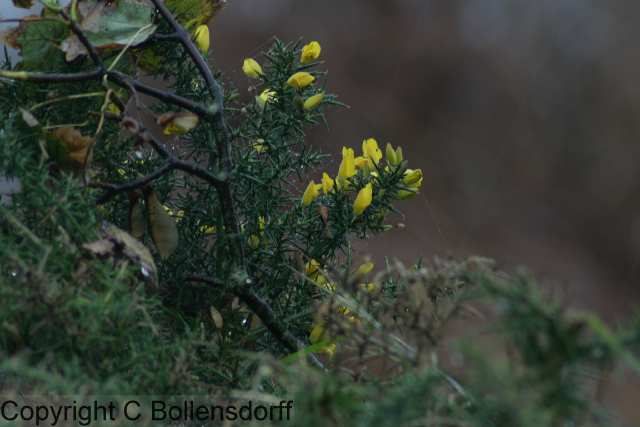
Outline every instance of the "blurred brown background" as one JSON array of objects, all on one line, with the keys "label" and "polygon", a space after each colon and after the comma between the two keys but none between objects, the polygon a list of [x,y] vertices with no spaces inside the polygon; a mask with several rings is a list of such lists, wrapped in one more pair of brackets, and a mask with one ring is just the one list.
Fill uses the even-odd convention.
[{"label": "blurred brown background", "polygon": [[[397,220],[407,225],[359,247],[361,255],[372,254],[380,262],[386,254],[408,262],[437,255],[481,255],[495,258],[503,268],[512,270],[523,264],[571,307],[595,309],[612,323],[627,318],[640,303],[640,95],[639,2],[626,0],[328,0],[315,2],[296,0],[230,0],[227,8],[213,24],[213,62],[242,88],[247,87],[239,66],[245,56],[257,56],[274,35],[284,40],[320,40],[329,74],[326,86],[352,108],[329,113],[330,128],[311,131],[311,142],[338,156],[341,145],[359,147],[362,139],[373,135],[381,142],[402,145],[412,167],[421,167],[426,175],[422,196],[399,206],[407,216]],[[618,372],[607,391],[607,400],[630,425],[640,425],[640,383]]]},{"label": "blurred brown background", "polygon": [[638,31],[639,3],[630,1],[548,0],[330,0],[319,2],[284,0],[232,0],[213,24],[213,61],[242,88],[247,87],[239,66],[245,56],[257,56],[274,35],[285,40],[320,40],[329,74],[326,86],[353,108],[329,112],[330,128],[311,131],[311,142],[335,154],[342,145],[359,146],[363,137],[374,136],[380,141],[402,145],[412,167],[421,167],[426,175],[422,197],[400,205],[407,227],[376,239],[361,250],[379,259],[386,254],[411,262],[420,256],[477,254],[496,258],[506,269],[525,265],[574,306],[594,308],[611,320],[625,318],[640,301],[640,162],[640,103]]}]

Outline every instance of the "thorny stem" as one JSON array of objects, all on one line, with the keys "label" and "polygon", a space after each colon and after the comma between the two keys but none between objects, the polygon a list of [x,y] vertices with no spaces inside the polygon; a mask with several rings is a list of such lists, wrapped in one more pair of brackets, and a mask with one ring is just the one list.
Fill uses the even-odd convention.
[{"label": "thorny stem", "polygon": [[180,159],[172,153],[146,129],[142,128],[131,118],[125,119],[136,124],[131,127],[140,129],[134,133],[142,142],[151,145],[154,150],[162,157],[167,159],[167,163],[163,166],[151,173],[139,179],[121,184],[100,183],[92,184],[93,187],[103,188],[107,191],[97,199],[96,203],[99,205],[107,202],[120,193],[130,191],[144,187],[155,180],[174,170],[181,170],[199,178],[218,188],[224,185],[226,178],[215,176],[206,170],[192,163]]},{"label": "thorny stem", "polygon": [[[189,34],[177,21],[165,5],[163,0],[151,0],[162,16],[172,28],[174,33],[193,61],[205,81],[217,107],[212,118],[212,123],[219,137],[217,141],[217,148],[219,157],[222,161],[222,170],[229,175],[233,169],[233,161],[231,153],[231,135],[224,118],[224,95],[221,85],[214,77],[210,68],[191,39]],[[218,195],[222,208],[223,219],[226,229],[230,231],[232,237],[231,244],[234,258],[237,259],[238,266],[244,273],[246,266],[243,244],[241,240],[241,232],[237,218],[235,205],[230,182],[226,183],[218,188]],[[243,283],[238,286],[245,286]]]},{"label": "thorny stem", "polygon": [[[288,331],[278,322],[274,313],[269,304],[257,295],[250,289],[246,287],[231,287],[232,292],[243,302],[258,316],[266,328],[281,342],[291,351],[296,352],[305,346],[292,334]],[[216,279],[195,275],[186,277],[187,281],[203,283],[210,285],[224,287],[224,283]],[[315,356],[311,355],[310,361],[320,368],[324,369],[324,365]]]}]

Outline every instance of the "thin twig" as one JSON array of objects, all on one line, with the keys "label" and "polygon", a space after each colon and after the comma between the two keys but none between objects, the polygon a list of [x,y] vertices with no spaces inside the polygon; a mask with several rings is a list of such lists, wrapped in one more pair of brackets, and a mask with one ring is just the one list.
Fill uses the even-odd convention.
[{"label": "thin twig", "polygon": [[96,200],[96,204],[100,205],[109,201],[118,194],[136,189],[143,188],[155,180],[160,178],[173,170],[180,170],[203,180],[207,182],[215,188],[220,188],[226,185],[226,176],[216,176],[201,167],[189,162],[182,160],[169,151],[163,144],[146,129],[142,128],[133,118],[127,116],[126,120],[130,123],[128,129],[133,130],[138,129],[134,132],[140,141],[151,146],[161,157],[167,159],[167,163],[163,166],[155,171],[143,177],[136,180],[120,184],[106,183],[95,183],[90,186],[104,189],[107,191]]},{"label": "thin twig", "polygon": [[[266,302],[246,286],[239,286],[235,285],[230,287],[231,291],[243,302],[250,308],[253,313],[257,315],[266,328],[288,349],[293,352],[298,352],[306,346],[299,340],[290,332],[284,328],[277,320],[275,314],[269,304]],[[225,287],[224,283],[216,279],[196,275],[186,277],[187,281],[202,283],[220,287]],[[310,360],[317,366],[324,370],[323,364],[314,355],[310,355]]]},{"label": "thin twig", "polygon": [[139,179],[121,184],[101,183],[93,183],[89,185],[92,187],[102,188],[107,191],[99,197],[95,203],[99,205],[104,204],[120,193],[138,189],[146,186],[153,181],[165,175],[175,169],[174,165],[168,163],[155,171]]},{"label": "thin twig", "polygon": [[69,18],[65,11],[60,11],[60,15],[66,20],[69,25],[71,30],[76,36],[81,43],[87,51],[89,56],[94,63],[103,74],[105,70],[104,64],[97,51],[94,45],[90,42],[85,34],[75,21]]},{"label": "thin twig", "polygon": [[0,78],[5,78],[13,80],[29,81],[36,83],[64,83],[94,80],[100,78],[102,75],[102,71],[98,69],[97,70],[73,73],[50,73],[36,72],[0,70]]},{"label": "thin twig", "polygon": [[106,74],[115,83],[127,89],[134,88],[135,90],[169,104],[182,107],[204,118],[213,118],[217,113],[216,109],[208,108],[198,103],[170,92],[166,91],[147,85],[136,80],[127,75],[117,71],[111,71]]},{"label": "thin twig", "polygon": [[215,90],[216,82],[212,72],[208,65],[193,42],[188,32],[180,25],[172,14],[165,5],[163,0],[151,0],[154,5],[162,16],[172,28],[174,32],[174,36],[179,40],[186,50],[206,82],[211,94],[214,98],[218,95]]}]

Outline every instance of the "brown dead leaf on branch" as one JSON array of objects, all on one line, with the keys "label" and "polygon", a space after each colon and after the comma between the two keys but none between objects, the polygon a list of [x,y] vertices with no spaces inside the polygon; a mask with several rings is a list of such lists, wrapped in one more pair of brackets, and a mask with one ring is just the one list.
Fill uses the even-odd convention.
[{"label": "brown dead leaf on branch", "polygon": [[139,267],[140,275],[147,281],[157,287],[157,268],[151,254],[146,246],[126,232],[111,224],[105,223],[102,230],[102,239],[89,243],[83,245],[83,248],[99,259],[110,259],[117,265],[127,262]]},{"label": "brown dead leaf on branch", "polygon": [[81,132],[72,127],[61,127],[47,133],[47,150],[50,156],[58,163],[61,168],[75,171],[84,169],[89,161],[91,147],[95,141],[92,137],[87,136],[83,136]]}]

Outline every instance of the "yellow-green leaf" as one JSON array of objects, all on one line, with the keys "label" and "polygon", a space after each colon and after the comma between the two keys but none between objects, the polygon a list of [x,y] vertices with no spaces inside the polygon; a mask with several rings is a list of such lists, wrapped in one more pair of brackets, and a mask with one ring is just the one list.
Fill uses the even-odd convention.
[{"label": "yellow-green leaf", "polygon": [[168,258],[177,248],[179,238],[175,220],[168,214],[158,199],[156,194],[153,190],[149,190],[146,195],[147,208],[148,212],[148,216],[151,232],[151,236],[160,255],[164,259]]}]

